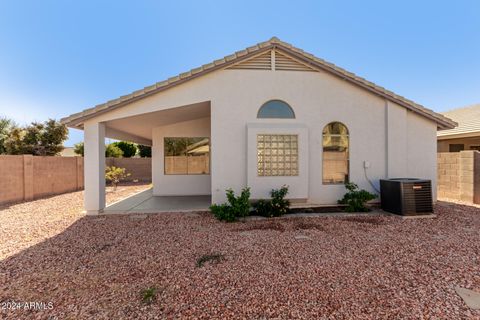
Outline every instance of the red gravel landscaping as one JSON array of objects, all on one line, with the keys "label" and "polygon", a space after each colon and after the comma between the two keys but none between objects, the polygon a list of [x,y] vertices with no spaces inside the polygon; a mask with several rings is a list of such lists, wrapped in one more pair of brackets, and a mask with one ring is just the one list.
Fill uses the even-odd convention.
[{"label": "red gravel landscaping", "polygon": [[[458,286],[480,291],[480,208],[444,203],[436,205],[437,219],[403,219],[391,216],[377,216],[348,218],[326,217],[272,219],[227,224],[216,221],[208,214],[157,214],[144,217],[110,216],[103,218],[78,216],[69,223],[62,223],[43,216],[59,215],[58,221],[71,210],[68,205],[71,194],[50,198],[59,204],[56,208],[48,201],[36,201],[34,222],[38,226],[31,238],[51,237],[30,245],[6,241],[5,226],[22,217],[22,211],[13,206],[0,212],[2,223],[0,249],[4,256],[0,263],[0,302],[44,302],[48,310],[39,311],[17,310],[0,310],[0,317],[12,319],[32,318],[45,319],[53,315],[60,319],[250,318],[361,319],[480,319],[480,311],[468,309],[454,289]],[[55,235],[47,230],[55,226]],[[27,232],[18,224],[21,234]],[[70,206],[80,206],[76,201]]]}]

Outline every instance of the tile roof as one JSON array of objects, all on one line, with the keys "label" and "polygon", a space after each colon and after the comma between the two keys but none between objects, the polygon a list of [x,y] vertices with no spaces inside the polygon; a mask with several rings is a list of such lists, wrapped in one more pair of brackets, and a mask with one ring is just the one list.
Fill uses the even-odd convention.
[{"label": "tile roof", "polygon": [[301,60],[315,68],[329,72],[348,81],[398,104],[412,111],[422,115],[436,122],[439,129],[451,129],[455,127],[456,123],[450,119],[386,89],[328,62],[278,39],[273,36],[270,40],[256,44],[243,50],[238,51],[233,54],[191,70],[139,90],[77,113],[71,115],[61,120],[61,122],[71,127],[81,128],[85,120],[143,98],[167,89],[216,70],[224,69],[234,64],[273,48],[280,50]]},{"label": "tile roof", "polygon": [[480,137],[480,104],[476,104],[478,105],[474,105],[455,109],[441,113],[445,116],[452,119],[458,123],[457,127],[449,130],[445,130],[437,132],[437,137],[444,137],[469,134],[469,135],[477,133]]}]

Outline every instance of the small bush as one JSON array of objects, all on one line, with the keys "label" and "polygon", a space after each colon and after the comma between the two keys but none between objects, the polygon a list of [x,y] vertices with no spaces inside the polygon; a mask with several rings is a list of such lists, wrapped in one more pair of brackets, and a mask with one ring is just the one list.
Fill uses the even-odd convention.
[{"label": "small bush", "polygon": [[344,211],[351,212],[367,212],[371,210],[366,206],[367,202],[377,198],[377,196],[367,191],[362,189],[358,191],[358,186],[354,183],[346,183],[345,186],[348,191],[342,199],[338,200],[338,204],[346,204],[347,206]]},{"label": "small bush", "polygon": [[210,209],[212,213],[217,219],[221,221],[232,222],[236,220],[236,217],[231,207],[227,204],[223,204],[217,205],[218,204],[214,204],[210,206]]},{"label": "small bush", "polygon": [[249,202],[250,194],[250,188],[243,188],[239,197],[236,197],[233,190],[232,189],[228,189],[226,193],[227,199],[234,213],[237,217],[244,217],[248,216],[250,208],[250,200]]},{"label": "small bush", "polygon": [[217,263],[224,259],[222,254],[206,254],[208,255],[204,255],[197,259],[196,265],[198,269],[199,268],[201,267],[207,262],[212,262]]},{"label": "small bush", "polygon": [[270,191],[271,199],[267,200],[262,199],[262,200],[257,201],[254,205],[257,216],[258,215],[266,217],[277,217],[282,215],[288,213],[289,209],[290,202],[284,198],[288,193],[288,186],[283,186],[279,189],[274,189]]},{"label": "small bush", "polygon": [[146,304],[150,304],[154,301],[156,300],[156,296],[158,291],[156,287],[149,287],[149,288],[142,290],[141,294],[142,298],[142,302]]},{"label": "small bush", "polygon": [[280,216],[284,214],[288,213],[290,203],[288,200],[284,199],[285,197],[288,193],[288,186],[284,186],[279,189],[275,189],[271,191],[271,195],[272,199],[271,201],[272,205],[273,213],[274,216]]},{"label": "small bush", "polygon": [[253,204],[255,210],[255,214],[260,216],[267,217],[272,217],[271,213],[272,211],[271,201],[270,200],[266,200],[262,199],[257,201]]},{"label": "small bush", "polygon": [[107,181],[110,181],[114,188],[114,190],[116,190],[119,183],[129,176],[130,176],[130,173],[127,173],[125,168],[121,168],[113,166],[107,166],[105,172],[105,177]]},{"label": "small bush", "polygon": [[250,195],[250,188],[246,188],[242,189],[240,196],[236,197],[232,189],[227,189],[226,194],[228,202],[229,203],[218,205],[215,204],[209,207],[213,215],[219,220],[229,222],[233,222],[239,218],[243,218],[249,215],[250,205],[249,199]]}]

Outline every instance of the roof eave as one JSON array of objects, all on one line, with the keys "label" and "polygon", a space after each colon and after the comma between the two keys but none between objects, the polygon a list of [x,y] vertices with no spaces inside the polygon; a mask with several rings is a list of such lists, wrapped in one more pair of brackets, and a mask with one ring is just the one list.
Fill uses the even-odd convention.
[{"label": "roof eave", "polygon": [[168,89],[172,87],[197,78],[214,71],[226,68],[233,64],[269,50],[273,48],[279,49],[288,53],[318,69],[326,71],[342,79],[346,80],[388,100],[398,104],[437,123],[437,128],[440,130],[452,129],[456,127],[457,123],[446,117],[413,102],[364,79],[333,64],[327,62],[289,44],[281,41],[278,38],[274,37],[268,41],[263,42],[220,59],[213,62],[180,74],[176,76],[121,97],[108,102],[61,119],[61,122],[69,127],[81,129],[85,121],[92,118]]}]

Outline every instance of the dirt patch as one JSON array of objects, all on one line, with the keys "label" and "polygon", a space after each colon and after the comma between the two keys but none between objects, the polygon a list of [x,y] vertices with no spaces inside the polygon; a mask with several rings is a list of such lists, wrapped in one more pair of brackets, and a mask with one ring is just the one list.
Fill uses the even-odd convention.
[{"label": "dirt patch", "polygon": [[338,220],[356,223],[364,224],[379,225],[383,225],[387,223],[386,221],[381,218],[383,217],[378,217],[370,216],[372,217],[365,216],[367,217],[361,216],[355,216],[351,217],[347,217],[341,218]]},{"label": "dirt patch", "polygon": [[234,229],[233,231],[242,232],[246,231],[263,230],[271,230],[276,231],[283,232],[286,230],[285,226],[281,223],[280,222],[268,221],[251,221],[244,223],[246,224],[242,226]]},{"label": "dirt patch", "polygon": [[203,267],[206,263],[215,264],[217,264],[224,260],[224,255],[222,254],[215,253],[213,254],[207,254],[203,255],[197,259],[196,263],[196,267],[199,268]]},{"label": "dirt patch", "polygon": [[297,223],[292,227],[296,230],[312,230],[325,231],[324,225],[323,227],[322,225],[315,223],[302,221]]}]

